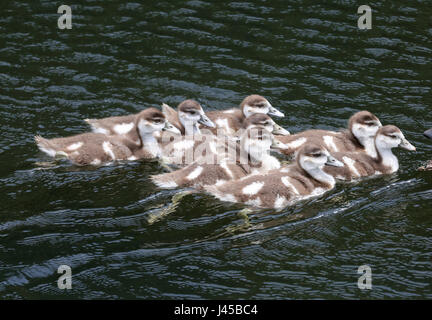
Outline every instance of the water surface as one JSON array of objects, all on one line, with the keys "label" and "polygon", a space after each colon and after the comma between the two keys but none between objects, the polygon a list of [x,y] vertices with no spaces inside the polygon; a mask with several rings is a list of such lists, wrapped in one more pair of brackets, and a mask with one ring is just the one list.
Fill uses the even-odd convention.
[{"label": "water surface", "polygon": [[[432,144],[422,136],[423,130],[432,127],[431,105],[432,9],[428,1],[373,1],[373,30],[358,30],[357,0],[228,2],[191,0],[170,2],[73,1],[73,30],[57,29],[57,4],[50,1],[10,1],[1,4],[0,29],[0,286],[0,297],[5,299],[70,298],[211,299],[307,299],[314,298],[395,299],[432,298],[432,174],[415,171],[432,156]],[[169,204],[176,191],[160,191],[147,179],[150,175],[164,170],[157,162],[134,162],[99,168],[81,168],[62,162],[51,168],[43,168],[35,163],[50,160],[32,143],[35,133],[49,138],[77,134],[89,129],[81,119],[130,114],[164,102],[174,106],[186,98],[195,98],[209,111],[237,106],[245,96],[253,93],[262,94],[288,116],[278,122],[293,133],[312,128],[336,130],[346,126],[347,119],[356,111],[367,109],[379,116],[383,124],[396,124],[417,148],[417,153],[396,150],[402,166],[397,174],[341,185],[322,197],[300,203],[283,211],[263,210],[250,214],[250,226],[237,213],[244,207],[221,202],[205,194],[189,195],[182,200],[175,212],[151,224],[147,220]],[[65,292],[57,288],[57,267],[63,264],[71,265],[73,273],[73,289]],[[370,264],[373,273],[372,290],[361,291],[357,286],[357,267]]]}]

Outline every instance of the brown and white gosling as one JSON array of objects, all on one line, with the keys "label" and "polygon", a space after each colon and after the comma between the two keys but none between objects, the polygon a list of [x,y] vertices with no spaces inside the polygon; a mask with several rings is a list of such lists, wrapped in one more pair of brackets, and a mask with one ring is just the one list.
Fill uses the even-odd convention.
[{"label": "brown and white gosling", "polygon": [[110,136],[100,133],[85,133],[73,136],[62,138],[46,139],[39,136],[35,136],[35,142],[40,150],[52,157],[65,157],[75,164],[80,165],[97,165],[118,160],[134,160],[142,158],[148,159],[158,157],[162,154],[156,139],[153,134],[156,132],[164,130],[176,132],[178,133],[178,129],[166,121],[164,114],[160,111],[154,108],[148,108],[137,115],[134,120],[133,128],[135,128],[139,141],[138,145],[133,141],[121,136]]},{"label": "brown and white gosling", "polygon": [[360,111],[351,116],[348,122],[348,130],[344,130],[339,132],[324,130],[309,130],[288,136],[276,136],[276,138],[288,146],[290,148],[280,151],[286,155],[291,155],[304,145],[311,142],[322,145],[327,148],[330,152],[365,152],[372,157],[376,156],[374,141],[375,134],[382,125],[380,121],[375,115],[368,111]]},{"label": "brown and white gosling", "polygon": [[187,166],[174,172],[156,175],[151,177],[152,181],[160,188],[169,189],[180,187],[191,187],[200,188],[206,185],[218,185],[227,181],[241,178],[251,174],[257,174],[280,168],[280,164],[278,160],[269,154],[270,148],[283,148],[284,146],[281,142],[274,139],[273,135],[262,126],[249,126],[240,138],[240,147],[235,149],[233,153],[219,154],[217,159],[212,158],[208,163],[209,158],[202,158],[202,162],[198,160]]},{"label": "brown and white gosling", "polygon": [[387,125],[380,128],[376,134],[374,140],[374,146],[376,150],[377,157],[372,157],[365,153],[346,153],[338,152],[332,153],[333,156],[344,163],[344,167],[332,168],[326,168],[325,170],[327,173],[340,180],[346,180],[348,181],[364,177],[385,174],[390,174],[399,170],[399,162],[396,156],[392,153],[392,149],[398,147],[411,151],[415,151],[416,149],[412,144],[408,142],[399,128],[393,125]]},{"label": "brown and white gosling", "polygon": [[243,127],[243,121],[249,116],[254,113],[267,114],[270,116],[280,117],[284,117],[284,114],[272,106],[269,101],[265,98],[259,95],[254,94],[246,97],[240,104],[240,108],[236,108],[220,111],[211,111],[207,112],[208,117],[216,124],[217,128],[223,129],[227,135],[232,135],[236,132]]},{"label": "brown and white gosling", "polygon": [[[207,126],[212,127],[216,126],[208,119],[201,106],[196,100],[189,99],[180,103],[178,107],[178,113],[174,111],[175,115],[173,117],[169,106],[163,104],[162,109],[167,118],[167,120],[179,129],[179,134],[193,134],[197,129],[197,123],[201,123]],[[118,116],[99,119],[84,119],[90,125],[93,132],[98,133],[102,133],[108,135],[118,135],[127,137],[129,140],[138,142],[138,137],[135,128],[136,118],[140,113],[123,116]]]},{"label": "brown and white gosling", "polygon": [[[423,171],[428,171],[432,170],[432,160],[429,160],[426,164],[418,169],[418,170]],[[424,131],[424,134],[427,138],[432,139],[432,129],[431,129]]]},{"label": "brown and white gosling", "polygon": [[257,207],[281,209],[300,200],[315,196],[318,196],[333,188],[335,184],[335,179],[324,171],[324,167],[328,165],[333,166],[343,166],[343,163],[332,157],[328,151],[321,145],[310,143],[300,148],[297,154],[296,163],[264,174],[248,176],[240,180],[230,181],[218,186],[206,186],[205,190],[220,200],[229,202],[242,203],[252,206]]},{"label": "brown and white gosling", "polygon": [[177,108],[177,111],[172,108],[166,104],[162,104],[162,111],[166,116],[168,121],[178,128],[181,132],[182,135],[188,136],[202,133],[200,132],[199,123],[209,128],[215,128],[216,126],[208,117],[204,111],[202,107],[196,100],[188,99],[179,104]]}]

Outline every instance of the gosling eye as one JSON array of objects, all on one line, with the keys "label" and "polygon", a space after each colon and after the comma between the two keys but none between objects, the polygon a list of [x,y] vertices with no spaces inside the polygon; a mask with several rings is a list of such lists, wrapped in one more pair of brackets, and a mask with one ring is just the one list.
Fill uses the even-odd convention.
[{"label": "gosling eye", "polygon": [[322,154],[320,153],[315,153],[317,154],[312,154],[313,157],[317,158],[322,156]]},{"label": "gosling eye", "polygon": [[189,113],[192,115],[196,115],[198,113],[195,111],[190,111]]},{"label": "gosling eye", "polygon": [[366,122],[364,123],[368,126],[374,126],[377,124],[374,122]]}]

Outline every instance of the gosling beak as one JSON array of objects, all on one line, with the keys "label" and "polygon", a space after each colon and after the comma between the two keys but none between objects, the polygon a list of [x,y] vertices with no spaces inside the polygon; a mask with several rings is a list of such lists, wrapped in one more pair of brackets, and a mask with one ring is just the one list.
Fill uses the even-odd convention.
[{"label": "gosling beak", "polygon": [[424,134],[427,138],[432,139],[432,129],[428,129],[430,130],[426,130],[424,133]]},{"label": "gosling beak", "polygon": [[288,149],[289,147],[285,144],[278,140],[273,136],[272,141],[271,148],[274,149]]},{"label": "gosling beak", "polygon": [[331,166],[339,167],[343,167],[344,165],[343,163],[332,156],[330,155],[328,155],[327,160],[328,161],[324,164]]},{"label": "gosling beak", "polygon": [[277,109],[270,104],[271,103],[267,101],[269,109],[269,112],[267,113],[270,117],[271,116],[282,118],[286,116],[285,115]]},{"label": "gosling beak", "polygon": [[273,132],[271,133],[278,135],[283,135],[285,136],[290,135],[290,132],[287,130],[278,125],[279,124],[274,123],[273,126]]},{"label": "gosling beak", "polygon": [[279,117],[283,117],[285,116],[284,113],[281,112],[269,104],[269,110],[268,115],[271,116]]},{"label": "gosling beak", "polygon": [[403,138],[400,144],[399,143],[399,147],[400,147],[407,150],[412,151],[416,151],[416,147],[412,145],[409,141],[404,138]]},{"label": "gosling beak", "polygon": [[198,121],[200,123],[206,126],[211,128],[215,128],[217,126],[204,114],[206,113],[203,113]]},{"label": "gosling beak", "polygon": [[163,127],[162,131],[166,131],[171,132],[177,134],[181,134],[181,131],[169,122],[167,120],[165,123],[164,129]]}]

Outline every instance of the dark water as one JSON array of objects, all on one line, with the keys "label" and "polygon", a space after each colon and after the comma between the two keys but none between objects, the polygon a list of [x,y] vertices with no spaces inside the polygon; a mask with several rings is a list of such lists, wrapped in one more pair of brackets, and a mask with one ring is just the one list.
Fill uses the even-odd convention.
[{"label": "dark water", "polygon": [[[61,3],[46,1],[2,1],[0,8],[0,213],[0,298],[263,298],[267,299],[308,298],[432,298],[432,174],[417,172],[416,168],[432,157],[432,144],[421,135],[424,130],[432,126],[431,106],[432,8],[429,1],[373,1],[373,30],[357,30],[358,6],[367,3],[347,0],[319,1],[275,1],[229,2],[191,0],[170,2],[70,1],[73,12],[73,30],[59,30],[57,8]],[[249,227],[237,214],[242,207],[220,202],[204,194],[189,195],[182,200],[176,211],[151,224],[147,220],[169,204],[176,191],[160,191],[149,182],[148,175],[164,170],[155,162],[135,162],[99,168],[78,168],[65,163],[44,170],[35,163],[49,159],[37,150],[31,137],[36,134],[52,137],[76,134],[88,129],[82,119],[128,114],[164,102],[174,105],[187,98],[197,98],[208,111],[236,106],[247,94],[260,93],[288,115],[279,123],[293,132],[313,128],[336,129],[344,127],[349,115],[364,108],[378,115],[384,124],[396,124],[419,150],[415,154],[396,150],[402,167],[396,175],[375,178],[352,184],[339,184],[335,190],[318,199],[300,203],[281,212],[266,210],[251,214]],[[73,290],[57,289],[57,269],[62,263],[73,267]],[[365,263],[372,268],[372,290],[359,290],[357,268]]]}]

